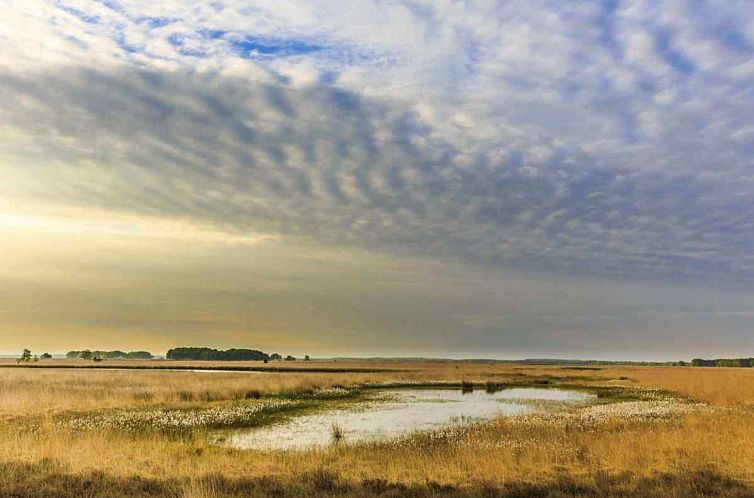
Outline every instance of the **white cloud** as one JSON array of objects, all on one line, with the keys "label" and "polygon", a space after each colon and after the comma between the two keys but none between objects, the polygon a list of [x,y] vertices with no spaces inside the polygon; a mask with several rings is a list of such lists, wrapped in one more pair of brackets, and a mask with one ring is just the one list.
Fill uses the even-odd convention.
[{"label": "white cloud", "polygon": [[227,0],[210,3],[62,0],[57,4],[10,0],[0,30],[0,60],[6,61],[0,89],[6,102],[0,141],[6,195],[169,217],[199,218],[235,230],[256,229],[403,252],[421,252],[542,269],[624,275],[749,277],[752,209],[751,72],[754,9],[745,2],[583,2],[560,5],[537,1],[426,2],[301,0],[246,2]]},{"label": "white cloud", "polygon": [[106,73],[70,67],[21,77],[6,73],[0,77],[0,98],[7,103],[0,135],[2,194],[8,198],[178,220],[189,219],[230,232],[301,236],[328,244],[359,246],[394,253],[440,256],[493,264],[507,264],[531,270],[634,277],[751,279],[754,177],[743,170],[720,172],[608,167],[574,146],[501,133],[496,144],[464,133],[466,120],[458,117],[458,136],[451,140],[399,101],[369,98],[327,86],[292,88],[277,84],[253,85],[242,78],[191,72],[153,72],[126,67]]}]

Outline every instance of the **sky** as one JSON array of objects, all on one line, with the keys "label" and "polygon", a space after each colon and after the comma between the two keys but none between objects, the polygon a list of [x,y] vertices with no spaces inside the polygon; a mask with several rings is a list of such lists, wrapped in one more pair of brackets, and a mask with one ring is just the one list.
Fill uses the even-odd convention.
[{"label": "sky", "polygon": [[0,350],[147,349],[159,354],[174,346],[247,347],[311,356],[421,356],[509,358],[537,357],[666,360],[722,356],[754,356],[754,4],[747,0],[546,1],[221,0],[199,3],[170,0],[4,0],[0,16]]}]

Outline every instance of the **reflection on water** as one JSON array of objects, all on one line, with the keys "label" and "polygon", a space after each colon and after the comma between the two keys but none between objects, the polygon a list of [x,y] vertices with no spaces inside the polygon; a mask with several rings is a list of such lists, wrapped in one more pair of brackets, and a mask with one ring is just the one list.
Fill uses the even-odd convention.
[{"label": "reflection on water", "polygon": [[261,374],[267,373],[269,371],[249,370],[215,369],[207,368],[203,369],[195,368],[175,368],[153,367],[135,367],[133,368],[123,367],[97,366],[95,367],[80,368],[82,367],[57,368],[60,370],[82,371],[83,370],[90,371],[94,370],[107,371],[138,372],[178,372],[201,373],[210,373]]},{"label": "reflection on water", "polygon": [[219,373],[252,374],[263,374],[268,373],[264,371],[246,370],[233,370],[229,369],[225,370],[215,369],[196,369],[174,368],[169,369],[160,369],[161,371],[180,372],[203,373]]},{"label": "reflection on water", "polygon": [[224,444],[243,449],[284,450],[299,450],[327,446],[337,440],[345,443],[395,437],[418,431],[428,430],[450,425],[466,423],[488,419],[498,416],[524,413],[539,408],[526,401],[540,401],[553,403],[584,402],[591,399],[592,395],[571,391],[548,389],[516,388],[489,393],[482,390],[464,391],[457,389],[407,389],[379,391],[373,401],[360,404],[352,408],[341,409],[301,416],[277,425],[233,432],[224,440]]}]

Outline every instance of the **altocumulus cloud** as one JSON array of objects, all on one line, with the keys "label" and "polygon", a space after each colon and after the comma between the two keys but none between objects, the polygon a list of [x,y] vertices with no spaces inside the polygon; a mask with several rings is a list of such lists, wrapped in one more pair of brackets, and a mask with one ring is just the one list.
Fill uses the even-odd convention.
[{"label": "altocumulus cloud", "polygon": [[[0,127],[1,193],[5,198],[198,221],[235,233],[249,231],[313,239],[325,244],[358,246],[395,254],[429,255],[541,271],[647,278],[697,278],[750,281],[754,276],[754,179],[750,162],[739,157],[722,168],[649,168],[613,162],[569,141],[556,140],[540,133],[527,134],[503,128],[478,136],[471,121],[450,131],[399,98],[366,94],[322,84],[291,86],[281,82],[259,83],[211,71],[143,69],[126,64],[104,72],[74,65],[45,70],[5,71],[0,76],[0,101],[4,102]],[[666,38],[663,50],[673,63],[671,44]]]}]

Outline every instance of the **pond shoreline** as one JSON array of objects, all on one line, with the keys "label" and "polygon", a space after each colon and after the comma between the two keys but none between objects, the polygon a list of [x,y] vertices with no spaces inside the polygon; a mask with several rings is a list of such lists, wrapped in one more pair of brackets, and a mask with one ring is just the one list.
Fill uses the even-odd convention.
[{"label": "pond shoreline", "polygon": [[552,407],[585,406],[597,400],[596,395],[571,390],[524,387],[489,389],[473,389],[467,382],[462,389],[445,385],[431,388],[413,386],[409,388],[384,387],[362,391],[359,399],[347,405],[335,404],[310,413],[284,419],[280,423],[241,429],[215,431],[212,441],[217,444],[243,450],[303,450],[320,449],[335,443],[346,444],[395,439],[416,433],[461,426],[487,421],[500,417],[521,415],[548,410]]}]

